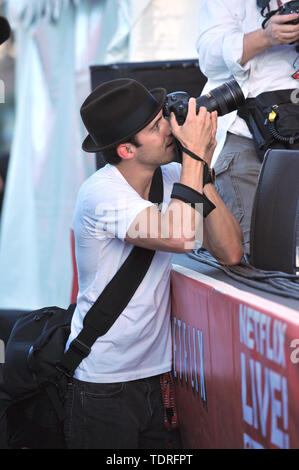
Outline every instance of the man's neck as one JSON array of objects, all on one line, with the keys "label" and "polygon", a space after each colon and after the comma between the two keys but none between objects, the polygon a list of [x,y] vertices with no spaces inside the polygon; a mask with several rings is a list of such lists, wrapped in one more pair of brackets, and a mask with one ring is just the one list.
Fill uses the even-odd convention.
[{"label": "man's neck", "polygon": [[120,162],[116,167],[127,181],[143,199],[149,199],[149,195],[152,179],[154,174],[155,168],[152,167],[136,166],[136,162]]}]

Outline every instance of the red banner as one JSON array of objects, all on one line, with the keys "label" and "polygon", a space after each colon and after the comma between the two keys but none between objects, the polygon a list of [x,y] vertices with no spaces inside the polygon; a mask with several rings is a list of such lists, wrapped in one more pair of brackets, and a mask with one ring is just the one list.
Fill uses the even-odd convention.
[{"label": "red banner", "polygon": [[299,403],[298,399],[299,381],[299,312],[274,302],[264,299],[261,294],[253,295],[235,288],[227,284],[180,266],[174,266],[172,273],[172,317],[174,372],[176,384],[176,396],[179,422],[184,448],[299,448]]}]

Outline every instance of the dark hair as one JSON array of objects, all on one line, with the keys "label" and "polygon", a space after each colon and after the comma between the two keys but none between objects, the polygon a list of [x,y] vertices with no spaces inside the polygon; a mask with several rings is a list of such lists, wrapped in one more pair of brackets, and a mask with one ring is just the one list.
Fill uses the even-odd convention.
[{"label": "dark hair", "polygon": [[[117,144],[117,145],[101,152],[106,162],[111,164],[113,165],[117,165],[122,160],[120,156],[119,156],[117,152],[117,147],[121,144]],[[136,135],[130,137],[121,143],[130,143],[136,147],[140,147],[141,145],[138,141]]]}]

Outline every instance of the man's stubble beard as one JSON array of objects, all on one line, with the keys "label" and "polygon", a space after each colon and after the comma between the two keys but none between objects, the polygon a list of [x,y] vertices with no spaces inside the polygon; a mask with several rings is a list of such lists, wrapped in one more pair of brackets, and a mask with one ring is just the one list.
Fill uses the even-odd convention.
[{"label": "man's stubble beard", "polygon": [[176,151],[174,147],[172,151],[167,150],[166,146],[161,153],[158,154],[152,157],[151,159],[146,152],[140,154],[139,160],[149,165],[154,165],[155,167],[165,165],[174,161],[175,161],[176,155]]}]

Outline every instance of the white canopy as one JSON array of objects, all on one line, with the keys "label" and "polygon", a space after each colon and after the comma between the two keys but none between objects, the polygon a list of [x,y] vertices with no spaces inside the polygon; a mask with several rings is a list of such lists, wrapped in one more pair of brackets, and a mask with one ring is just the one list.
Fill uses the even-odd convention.
[{"label": "white canopy", "polygon": [[82,152],[81,144],[86,134],[81,121],[79,109],[90,90],[90,65],[120,62],[191,58],[196,58],[196,40],[197,18],[200,2],[195,0],[105,0],[6,0],[7,16],[15,33],[17,51],[16,70],[16,121],[10,161],[2,219],[0,245],[0,308],[33,309],[51,305],[67,306],[70,301],[73,270],[71,255],[70,234],[74,207],[78,190],[83,181],[95,170],[95,157]]}]

